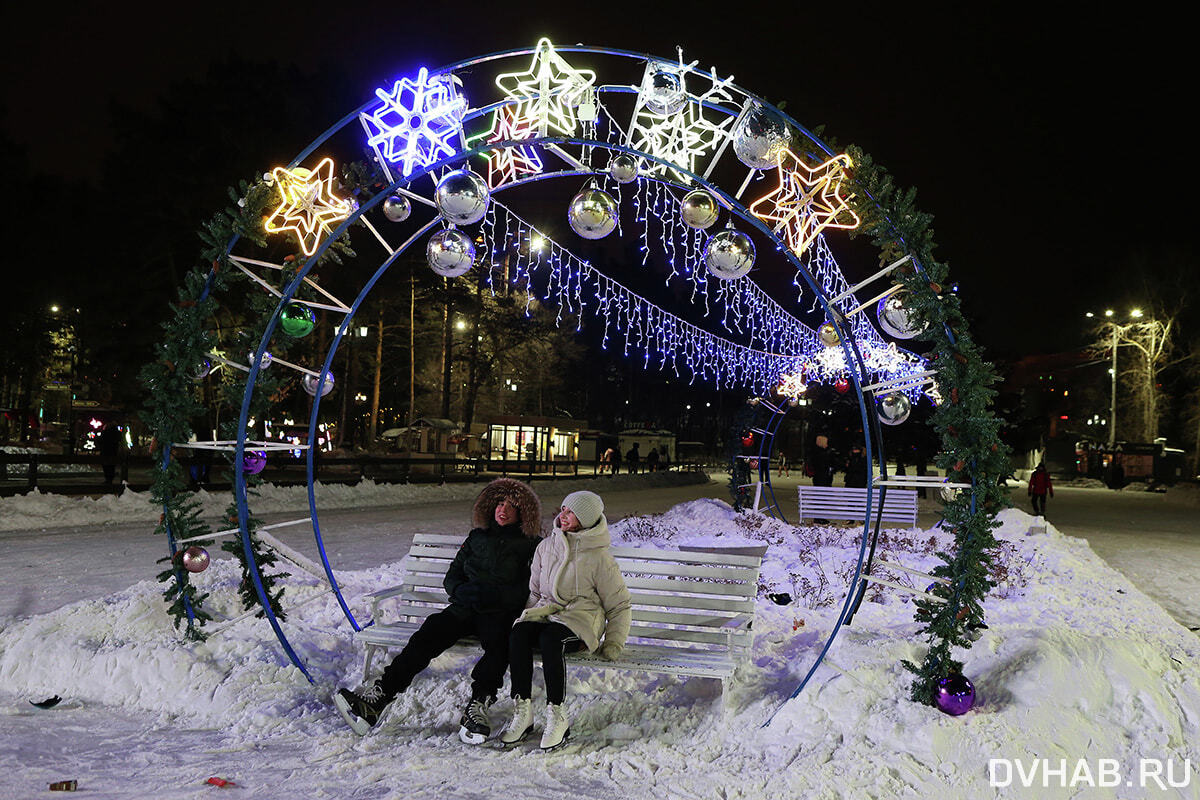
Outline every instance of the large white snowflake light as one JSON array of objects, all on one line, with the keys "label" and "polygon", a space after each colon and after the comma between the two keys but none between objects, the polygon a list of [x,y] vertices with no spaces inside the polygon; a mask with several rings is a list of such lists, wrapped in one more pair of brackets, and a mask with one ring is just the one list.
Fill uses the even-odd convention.
[{"label": "large white snowflake light", "polygon": [[578,121],[577,108],[588,95],[596,80],[595,72],[588,70],[577,70],[559,55],[548,38],[538,40],[530,67],[527,71],[519,73],[503,73],[496,78],[496,83],[508,100],[513,100],[514,118],[536,120],[539,136],[547,136],[551,129],[567,137],[574,133]]},{"label": "large white snowflake light", "polygon": [[384,161],[398,166],[404,176],[457,152],[453,140],[460,135],[467,102],[458,92],[452,76],[436,76],[431,79],[423,66],[414,81],[407,78],[396,81],[391,92],[376,88],[376,94],[383,104],[359,116],[368,135],[368,143]]},{"label": "large white snowflake light", "polygon": [[[710,69],[711,85],[703,94],[692,96],[683,108],[673,113],[658,113],[652,106],[640,100],[629,130],[629,146],[695,173],[697,160],[717,145],[724,136],[724,128],[732,122],[733,117],[727,117],[717,124],[704,117],[704,102],[728,102],[732,99],[726,88],[734,78],[719,79],[715,69]],[[667,69],[668,65],[658,62],[648,63],[640,94],[645,95],[654,71]],[[681,54],[679,66],[670,69],[678,78],[686,96],[685,75],[695,63],[683,64]],[[679,171],[673,170],[680,180],[690,180]]]}]

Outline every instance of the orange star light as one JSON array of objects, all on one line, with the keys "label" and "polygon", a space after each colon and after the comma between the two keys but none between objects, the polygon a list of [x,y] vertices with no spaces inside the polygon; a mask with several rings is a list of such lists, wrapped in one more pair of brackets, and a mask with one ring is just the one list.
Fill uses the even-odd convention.
[{"label": "orange star light", "polygon": [[776,233],[782,232],[789,249],[798,257],[823,229],[828,228],[854,229],[861,223],[847,202],[855,195],[842,195],[845,169],[853,165],[849,155],[840,154],[814,168],[809,167],[789,150],[784,150],[778,168],[779,186],[753,203],[749,208],[750,212],[773,227]]},{"label": "orange star light", "polygon": [[301,166],[293,169],[275,168],[272,173],[282,196],[282,203],[263,224],[267,233],[294,232],[305,255],[311,255],[316,251],[322,236],[353,212],[352,202],[333,195],[334,161],[326,157],[311,171]]}]

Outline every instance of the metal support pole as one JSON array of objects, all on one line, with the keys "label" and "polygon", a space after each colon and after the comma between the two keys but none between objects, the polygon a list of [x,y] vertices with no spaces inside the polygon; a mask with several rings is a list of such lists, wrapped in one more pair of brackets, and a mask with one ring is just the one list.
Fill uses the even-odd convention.
[{"label": "metal support pole", "polygon": [[1115,447],[1116,437],[1116,407],[1117,385],[1117,363],[1118,333],[1116,324],[1114,321],[1112,331],[1112,356],[1111,379],[1111,401],[1110,408],[1109,441],[1110,448]]}]

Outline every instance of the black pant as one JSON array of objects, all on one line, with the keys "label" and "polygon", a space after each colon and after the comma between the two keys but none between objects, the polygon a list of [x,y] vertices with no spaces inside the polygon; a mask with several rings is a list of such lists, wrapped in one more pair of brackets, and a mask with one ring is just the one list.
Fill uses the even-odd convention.
[{"label": "black pant", "polygon": [[405,691],[417,674],[424,670],[434,658],[453,646],[458,640],[470,635],[478,636],[484,652],[472,671],[472,697],[479,699],[496,696],[501,688],[508,661],[509,636],[516,613],[494,613],[465,615],[458,609],[448,608],[428,617],[402,650],[385,669],[380,680],[381,689],[389,696]]},{"label": "black pant", "polygon": [[116,464],[103,464],[102,466],[106,485],[111,485],[114,481]]},{"label": "black pant", "polygon": [[1039,494],[1035,493],[1030,496],[1034,514],[1038,516],[1045,516],[1046,506],[1046,494]]},{"label": "black pant", "polygon": [[562,704],[565,694],[565,653],[576,652],[584,648],[584,643],[566,626],[557,622],[527,621],[516,624],[512,629],[510,641],[510,678],[513,698],[529,699],[532,695],[533,649],[535,641],[541,655],[548,703],[556,705]]}]

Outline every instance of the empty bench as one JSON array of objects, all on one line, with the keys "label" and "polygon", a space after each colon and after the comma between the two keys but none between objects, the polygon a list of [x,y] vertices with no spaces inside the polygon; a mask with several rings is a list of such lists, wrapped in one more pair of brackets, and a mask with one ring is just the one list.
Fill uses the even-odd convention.
[{"label": "empty bench", "polygon": [[[798,488],[800,519],[863,520],[866,514],[867,488],[809,486],[801,484]],[[902,523],[909,527],[916,526],[917,508],[917,491],[910,489],[888,488],[883,496],[882,522]],[[875,486],[871,491],[871,519],[873,523],[879,510],[881,488]]]},{"label": "empty bench", "polygon": [[[629,547],[611,548],[632,596],[632,621],[626,646],[618,660],[608,662],[595,654],[571,653],[566,660],[594,667],[717,678],[723,682],[749,658],[761,555],[674,551]],[[417,534],[409,551],[400,585],[370,594],[373,623],[354,634],[365,647],[364,680],[370,675],[374,653],[403,647],[425,618],[447,606],[448,598],[442,586],[445,575],[464,538],[457,536]],[[382,621],[380,605],[389,600],[389,621]],[[456,646],[479,647],[473,639],[463,639]]]}]

